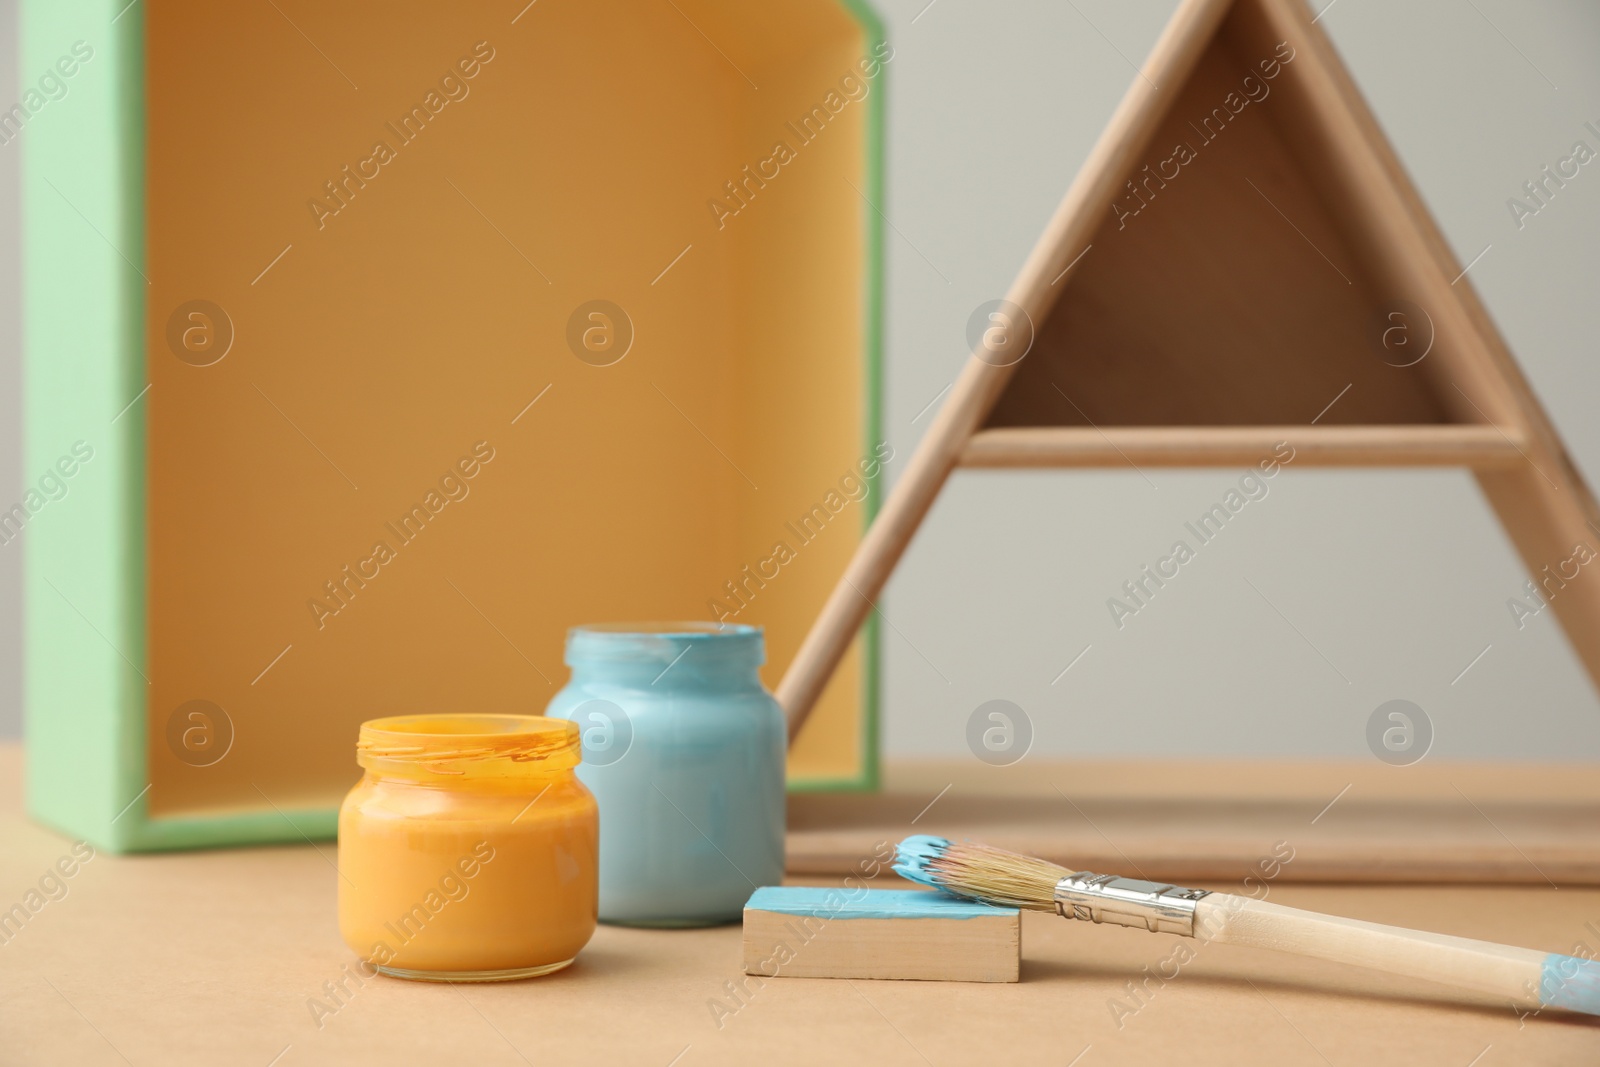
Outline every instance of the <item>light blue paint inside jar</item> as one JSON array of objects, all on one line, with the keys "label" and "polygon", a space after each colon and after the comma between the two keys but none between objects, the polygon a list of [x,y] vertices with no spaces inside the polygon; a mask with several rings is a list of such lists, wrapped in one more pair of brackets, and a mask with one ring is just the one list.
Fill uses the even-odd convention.
[{"label": "light blue paint inside jar", "polygon": [[784,863],[786,730],[782,711],[760,681],[758,670],[765,660],[764,636],[758,627],[686,622],[581,626],[569,630],[565,656],[572,678],[547,706],[545,715],[578,723],[583,743],[583,761],[576,773],[597,799],[600,814],[599,917],[602,922],[646,926],[696,926],[736,921],[754,889],[781,883]]}]

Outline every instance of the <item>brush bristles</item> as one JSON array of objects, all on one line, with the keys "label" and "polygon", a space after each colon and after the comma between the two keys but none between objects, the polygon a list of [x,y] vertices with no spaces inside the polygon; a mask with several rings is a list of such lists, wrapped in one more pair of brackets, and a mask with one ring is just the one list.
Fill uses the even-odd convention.
[{"label": "brush bristles", "polygon": [[896,870],[908,878],[955,895],[1003,906],[1045,911],[1055,911],[1054,894],[1057,882],[1073,872],[1053,863],[985,845],[953,843],[941,838],[918,835],[902,841],[897,851]]}]

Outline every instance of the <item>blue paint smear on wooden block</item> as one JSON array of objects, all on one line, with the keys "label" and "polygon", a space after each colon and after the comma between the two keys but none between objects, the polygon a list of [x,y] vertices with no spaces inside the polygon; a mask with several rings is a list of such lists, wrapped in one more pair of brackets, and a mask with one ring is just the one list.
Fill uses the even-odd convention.
[{"label": "blue paint smear on wooden block", "polygon": [[745,905],[746,909],[825,919],[893,919],[902,918],[965,919],[1018,915],[1018,909],[993,906],[978,902],[954,898],[941,893],[910,890],[854,890],[825,887],[763,887],[756,890]]}]

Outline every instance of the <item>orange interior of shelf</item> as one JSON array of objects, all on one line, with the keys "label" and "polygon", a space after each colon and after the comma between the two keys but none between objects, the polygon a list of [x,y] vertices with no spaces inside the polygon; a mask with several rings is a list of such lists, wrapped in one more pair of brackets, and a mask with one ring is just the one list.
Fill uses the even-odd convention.
[{"label": "orange interior of shelf", "polygon": [[[852,499],[806,544],[789,530],[866,458],[864,201],[867,105],[852,99],[810,143],[798,144],[784,123],[807,113],[864,55],[862,29],[834,4],[705,0],[638,6],[538,4],[511,23],[474,5],[386,4],[381,19],[353,7],[285,0],[275,5],[150,4],[148,18],[149,746],[151,814],[334,804],[353,780],[356,727],[366,718],[412,711],[539,711],[564,681],[562,637],[572,623],[709,617],[724,588],[786,541],[795,554],[736,617],[768,628],[767,684],[774,686],[860,536],[865,504]],[[861,767],[862,657],[856,648],[791,756],[796,777],[850,778]],[[209,768],[186,765],[166,744],[172,710],[195,698],[222,706],[236,732],[228,758]],[[166,337],[173,308],[199,298],[225,309],[236,336],[225,359],[200,368],[173,357]],[[568,317],[595,298],[621,306],[634,326],[631,350],[613,366],[590,366],[568,349]],[[797,152],[737,215],[719,218],[707,205],[784,138]],[[421,131],[397,129],[417,104]],[[416,505],[427,519],[399,530]]]}]

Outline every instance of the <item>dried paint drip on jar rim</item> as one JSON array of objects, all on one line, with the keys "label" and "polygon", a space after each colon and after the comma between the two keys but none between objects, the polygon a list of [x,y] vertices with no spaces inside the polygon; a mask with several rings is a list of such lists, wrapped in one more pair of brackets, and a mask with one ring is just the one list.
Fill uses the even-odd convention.
[{"label": "dried paint drip on jar rim", "polygon": [[502,714],[425,714],[380,718],[362,723],[357,744],[357,763],[364,768],[380,772],[411,773],[421,770],[438,774],[475,777],[504,777],[571,769],[579,764],[581,752],[580,733],[574,723],[538,716]]}]

